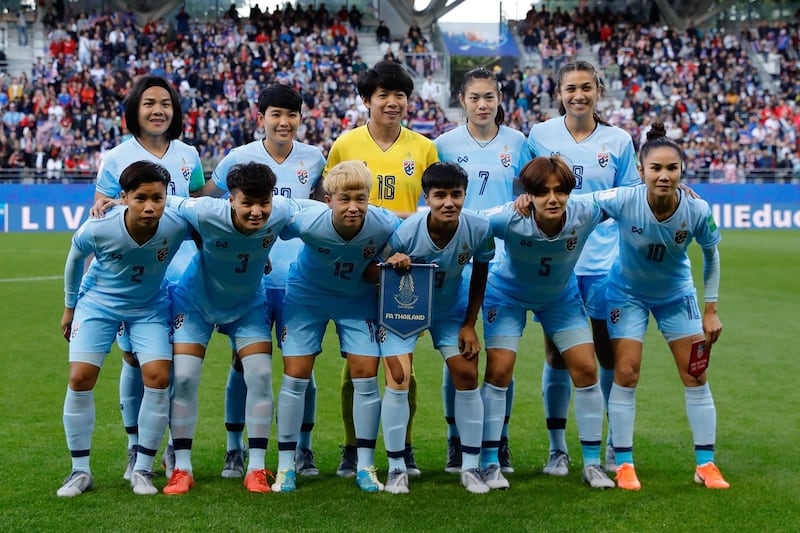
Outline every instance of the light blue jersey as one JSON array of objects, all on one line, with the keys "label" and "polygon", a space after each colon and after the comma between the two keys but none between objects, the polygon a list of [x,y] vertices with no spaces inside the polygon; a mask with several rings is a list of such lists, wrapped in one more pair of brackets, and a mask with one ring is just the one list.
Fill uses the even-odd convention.
[{"label": "light blue jersey", "polygon": [[[133,240],[125,226],[126,206],[115,206],[101,219],[88,219],[74,234],[65,269],[65,307],[74,308],[79,298],[86,298],[113,314],[125,313],[126,318],[133,319],[140,315],[148,315],[155,309],[169,304],[164,276],[168,265],[188,233],[188,226],[175,210],[166,208],[160,220],[155,235],[145,244],[139,245]],[[94,253],[94,257],[85,275],[83,271],[85,258]]]},{"label": "light blue jersey", "polygon": [[481,146],[468,132],[465,124],[440,136],[434,141],[441,161],[457,163],[467,171],[469,178],[464,207],[473,210],[488,209],[502,204],[513,199],[513,183],[526,163],[531,159],[530,149],[522,133],[506,126],[500,126],[498,133],[486,146]]},{"label": "light blue jersey", "polygon": [[204,247],[194,256],[175,289],[176,298],[190,301],[204,316],[209,323],[226,324],[233,322],[245,313],[255,298],[264,297],[261,283],[269,252],[281,231],[297,210],[296,203],[279,196],[273,196],[272,212],[266,224],[260,229],[248,235],[242,234],[234,227],[230,202],[224,199],[206,197],[181,200],[169,198],[170,205],[177,202],[179,212],[201,236]]},{"label": "light blue jersey", "polygon": [[620,254],[611,271],[609,282],[611,286],[627,294],[652,301],[665,301],[683,291],[692,289],[694,285],[687,249],[693,238],[704,248],[713,248],[722,239],[706,201],[688,197],[678,188],[679,201],[677,209],[668,219],[659,222],[652,213],[647,200],[647,189],[645,184],[634,188],[622,188],[596,193],[594,197],[597,204],[604,212],[618,221],[621,236]]},{"label": "light blue jersey", "polygon": [[449,243],[442,250],[431,239],[427,226],[428,212],[416,213],[404,221],[392,235],[379,256],[384,261],[397,252],[410,256],[413,263],[437,264],[434,275],[433,316],[439,319],[443,317],[461,314],[462,318],[468,302],[468,285],[463,284],[461,278],[464,267],[473,257],[477,261],[487,263],[494,257],[494,241],[489,224],[485,217],[464,209],[460,214],[458,228]]},{"label": "light blue jersey", "polygon": [[201,161],[195,148],[178,140],[170,141],[168,151],[161,157],[157,157],[143,147],[136,138],[132,137],[103,154],[97,177],[96,191],[111,198],[116,198],[120,196],[121,190],[119,178],[123,170],[133,163],[144,160],[158,164],[166,169],[170,175],[171,179],[167,189],[167,194],[183,197],[188,197],[190,192],[202,188],[205,182]]},{"label": "light blue jersey", "polygon": [[569,287],[577,283],[573,273],[576,262],[592,231],[606,218],[601,210],[591,203],[569,198],[566,208],[566,219],[561,233],[553,237],[549,237],[542,233],[533,217],[522,217],[515,211],[511,202],[486,212],[489,219],[494,236],[504,240],[505,246],[502,255],[491,267],[487,284],[486,298],[500,298],[508,305],[531,309],[545,305],[557,299]]},{"label": "light blue jersey", "polygon": [[[260,139],[231,150],[216,167],[212,175],[213,182],[222,190],[227,190],[226,178],[230,168],[237,164],[244,164],[254,162],[265,164],[271,168],[277,177],[274,195],[280,195],[286,198],[301,199],[309,198],[313,190],[319,185],[326,161],[319,148],[295,141],[289,155],[282,163],[278,163],[269,153]],[[268,289],[285,289],[289,268],[302,246],[300,238],[286,241],[279,240],[270,254],[271,272],[265,279]]]},{"label": "light blue jersey", "polygon": [[324,307],[341,306],[347,301],[375,300],[375,286],[363,280],[363,273],[400,223],[400,219],[388,210],[369,205],[363,225],[359,233],[350,240],[343,239],[334,228],[331,208],[321,203],[298,211],[281,234],[282,238],[301,238],[305,244],[290,268],[286,292],[286,303],[294,301],[309,305],[319,305]]},{"label": "light blue jersey", "polygon": [[[591,135],[578,143],[566,127],[564,115],[535,125],[531,129],[528,140],[533,157],[558,154],[571,166],[577,181],[574,193],[589,193],[617,187],[638,185],[642,182],[637,170],[636,154],[630,135],[620,128],[599,124]],[[609,271],[618,252],[618,229],[614,221],[608,221],[598,226],[587,242],[575,269],[576,275],[604,275]]]}]

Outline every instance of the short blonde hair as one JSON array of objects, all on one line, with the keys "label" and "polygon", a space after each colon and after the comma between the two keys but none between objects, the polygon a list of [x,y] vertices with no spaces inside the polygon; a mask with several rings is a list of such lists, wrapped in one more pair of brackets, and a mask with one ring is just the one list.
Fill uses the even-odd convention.
[{"label": "short blonde hair", "polygon": [[371,190],[372,182],[372,176],[371,172],[363,161],[354,160],[340,162],[329,170],[324,178],[323,185],[326,192],[331,194],[337,191],[346,191],[362,189]]}]

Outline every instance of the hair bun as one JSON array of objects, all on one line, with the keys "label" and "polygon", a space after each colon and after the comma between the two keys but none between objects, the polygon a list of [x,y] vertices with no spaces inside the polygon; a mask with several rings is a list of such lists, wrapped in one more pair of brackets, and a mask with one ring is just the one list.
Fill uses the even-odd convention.
[{"label": "hair bun", "polygon": [[666,130],[665,126],[663,122],[653,122],[650,129],[646,135],[647,141],[649,141],[664,137],[666,137]]}]

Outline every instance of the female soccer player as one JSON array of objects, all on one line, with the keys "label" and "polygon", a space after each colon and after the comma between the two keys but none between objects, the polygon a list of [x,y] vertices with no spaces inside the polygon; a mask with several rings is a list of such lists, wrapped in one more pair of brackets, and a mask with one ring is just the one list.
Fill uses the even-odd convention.
[{"label": "female soccer player", "polygon": [[[691,368],[695,363],[693,355],[705,356],[721,334],[722,326],[717,313],[720,264],[717,246],[721,238],[707,202],[690,197],[678,187],[683,167],[683,152],[675,142],[665,137],[664,125],[656,122],[647,135],[647,141],[640,150],[640,171],[645,185],[594,193],[595,200],[603,211],[617,220],[621,229],[620,254],[609,275],[607,320],[615,357],[615,378],[608,404],[608,413],[618,465],[617,484],[622,489],[637,490],[642,488],[635,471],[632,451],[635,408],[635,389],[639,379],[644,337],[651,311],[669,345],[685,389],[686,410],[694,441],[696,464],[694,479],[709,488],[724,489],[729,487],[713,461],[716,432],[716,411],[704,368]],[[700,313],[687,250],[693,238],[702,247],[704,260],[704,311]]]},{"label": "female soccer player", "polygon": [[[65,267],[65,309],[61,322],[62,331],[69,342],[70,377],[63,410],[63,423],[72,460],[72,472],[57,492],[58,497],[75,497],[93,488],[90,464],[90,448],[95,416],[93,392],[101,367],[120,328],[128,333],[132,350],[137,353],[141,369],[144,391],[138,415],[139,439],[130,481],[134,494],[151,495],[158,492],[151,480],[153,459],[163,437],[169,413],[169,386],[172,349],[170,340],[171,306],[164,277],[168,265],[188,233],[188,226],[174,211],[165,209],[169,175],[166,170],[151,162],[141,161],[132,164],[123,171],[119,179],[122,206],[114,207],[105,218],[91,218],[75,233]],[[93,254],[94,258],[87,271],[83,274],[85,260]]]},{"label": "female soccer player", "polygon": [[[169,174],[168,194],[183,197],[197,194],[205,182],[200,158],[195,148],[184,143],[178,139],[182,132],[182,110],[177,92],[166,79],[156,76],[143,76],[134,84],[125,104],[125,119],[127,127],[133,136],[104,154],[98,171],[93,216],[100,216],[111,200],[119,197],[121,190],[119,179],[122,170],[135,161],[151,161],[164,167]],[[135,457],[138,438],[137,422],[142,392],[142,379],[138,361],[131,351],[129,339],[123,334],[117,340],[123,352],[123,361],[120,376],[120,405],[123,421],[128,438],[129,463],[124,475],[125,479],[129,479]],[[196,248],[191,240],[182,246],[177,258],[168,270],[167,278],[172,282],[176,282]],[[169,448],[164,457],[168,478],[175,458]]]},{"label": "female soccer player", "polygon": [[[547,156],[558,153],[567,161],[576,177],[575,193],[588,193],[620,186],[632,186],[642,182],[636,170],[635,151],[631,137],[628,133],[607,123],[596,112],[597,103],[603,92],[603,87],[595,67],[588,62],[576,61],[562,66],[558,73],[556,90],[559,106],[560,116],[533,126],[528,137],[533,156]],[[575,268],[581,294],[591,321],[595,349],[600,363],[600,381],[604,396],[607,401],[614,375],[614,361],[605,321],[605,289],[607,275],[617,253],[618,229],[615,222],[607,221],[599,226],[590,237]],[[563,358],[549,337],[545,335],[545,349],[546,359],[542,376],[542,390],[545,415],[550,443],[550,456],[544,472],[551,475],[564,476],[568,474],[569,459],[565,436],[566,421],[571,394],[570,377]],[[614,471],[613,448],[606,446],[606,470]]]},{"label": "female soccer player", "polygon": [[[470,70],[465,74],[459,93],[459,101],[466,114],[467,123],[442,135],[434,141],[441,161],[447,161],[457,163],[468,172],[469,178],[464,207],[473,210],[487,209],[504,204],[513,199],[515,183],[521,169],[530,159],[530,150],[522,133],[503,125],[504,111],[501,104],[501,94],[495,74],[486,68],[480,67]],[[454,410],[455,389],[446,363],[443,367],[442,390],[445,418],[448,425],[448,453],[445,472],[461,472],[460,436],[455,423]],[[513,377],[508,389],[506,406],[507,410],[500,443],[499,456],[502,472],[513,472],[508,445],[508,426],[513,400],[514,382]],[[502,246],[502,240],[496,242],[498,248],[497,257]]]},{"label": "female soccer player", "polygon": [[526,321],[527,311],[533,310],[545,332],[563,355],[576,392],[575,413],[584,461],[582,480],[594,488],[612,488],[614,484],[599,467],[602,429],[603,398],[598,383],[592,338],[574,270],[580,254],[591,233],[605,218],[602,212],[590,203],[582,203],[569,197],[576,184],[576,178],[567,164],[557,156],[540,156],[528,163],[521,171],[520,180],[526,192],[525,199],[533,204],[533,216],[523,216],[515,210],[513,202],[487,212],[494,236],[505,240],[503,255],[490,269],[483,309],[484,331],[487,354],[487,363],[482,394],[484,401],[484,445],[481,451],[482,476],[491,488],[508,488],[509,484],[500,470],[497,453],[505,411],[506,389],[511,380],[518,346]]}]

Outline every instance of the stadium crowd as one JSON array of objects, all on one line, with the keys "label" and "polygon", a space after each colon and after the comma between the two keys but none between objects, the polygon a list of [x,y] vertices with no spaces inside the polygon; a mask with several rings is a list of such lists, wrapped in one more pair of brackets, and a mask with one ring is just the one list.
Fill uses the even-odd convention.
[{"label": "stadium crowd", "polygon": [[[147,72],[166,77],[178,88],[185,117],[184,140],[197,148],[208,173],[232,148],[253,140],[257,134],[255,101],[260,90],[273,81],[290,84],[302,92],[307,111],[297,137],[326,151],[342,132],[365,123],[368,114],[355,89],[357,74],[368,67],[357,48],[362,15],[355,7],[330,13],[323,4],[305,9],[286,8],[268,13],[254,7],[248,18],[240,18],[234,9],[218,21],[200,22],[182,11],[172,20],[160,18],[136,27],[134,13],[82,13],[63,22],[57,16],[45,16],[47,49],[35,61],[30,72],[0,80],[0,167],[30,169],[37,176],[60,177],[62,169],[94,176],[101,154],[129,136],[122,118],[124,100],[136,76]],[[656,24],[630,24],[627,14],[593,10],[567,12],[542,8],[532,8],[517,27],[526,50],[539,60],[537,65],[517,65],[508,73],[498,72],[506,113],[506,124],[527,134],[531,126],[553,114],[554,73],[560,65],[575,58],[582,46],[589,46],[606,83],[605,118],[629,131],[638,147],[655,116],[665,119],[670,137],[683,143],[691,170],[709,169],[713,181],[732,182],[743,180],[750,169],[792,168],[800,176],[800,151],[796,150],[800,97],[797,69],[800,43],[797,19],[745,28],[740,34],[691,27],[682,33]],[[377,37],[389,58],[427,76],[436,66],[434,61],[417,61],[419,57],[436,58],[421,31],[414,25],[394,42],[380,24]],[[408,126],[432,138],[452,128],[437,98],[418,90],[408,108]],[[753,63],[762,56],[777,66],[770,80]]]}]

